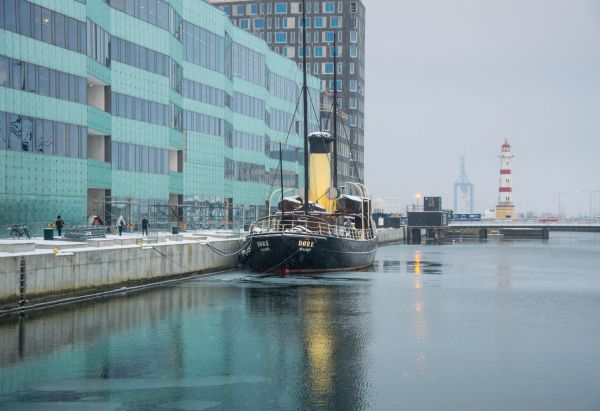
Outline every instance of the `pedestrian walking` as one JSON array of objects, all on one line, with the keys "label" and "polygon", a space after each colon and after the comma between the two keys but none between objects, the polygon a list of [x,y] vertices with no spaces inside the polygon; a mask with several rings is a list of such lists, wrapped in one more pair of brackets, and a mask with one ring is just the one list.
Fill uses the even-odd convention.
[{"label": "pedestrian walking", "polygon": [[119,234],[120,237],[122,234],[123,229],[126,225],[124,219],[122,215],[120,215],[117,221],[117,225]]},{"label": "pedestrian walking", "polygon": [[62,229],[64,225],[64,220],[60,217],[62,216],[58,215],[55,221],[55,224],[57,231],[59,237],[62,236]]},{"label": "pedestrian walking", "polygon": [[144,216],[142,220],[142,234],[148,236],[148,231],[149,223],[147,217],[148,216]]}]

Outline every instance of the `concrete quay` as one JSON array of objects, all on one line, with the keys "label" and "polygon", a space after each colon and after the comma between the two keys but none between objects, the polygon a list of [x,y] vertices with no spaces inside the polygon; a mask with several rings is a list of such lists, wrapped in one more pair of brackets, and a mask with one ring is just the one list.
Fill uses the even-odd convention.
[{"label": "concrete quay", "polygon": [[[238,257],[236,253],[245,244],[245,233],[236,234],[229,232],[205,232],[199,233],[171,234],[163,233],[143,238],[138,235],[109,236],[77,242],[58,240],[48,241],[39,239],[23,240],[0,240],[0,313],[54,304],[62,300],[69,301],[97,296],[110,292],[119,292],[150,284],[162,282],[196,274],[216,272],[238,267]],[[385,228],[377,230],[380,245],[404,241],[404,229]]]},{"label": "concrete quay", "polygon": [[14,241],[0,241],[0,307],[6,309],[86,295],[173,279],[193,274],[219,271],[236,267],[238,263],[236,252],[244,245],[244,239],[238,235],[234,238],[212,238],[209,233],[201,236],[164,234],[146,238],[139,236],[109,236],[105,239],[96,239],[79,242],[32,240]]},{"label": "concrete quay", "polygon": [[381,245],[389,244],[399,242],[404,242],[405,238],[405,228],[377,228],[378,240],[378,244]]}]

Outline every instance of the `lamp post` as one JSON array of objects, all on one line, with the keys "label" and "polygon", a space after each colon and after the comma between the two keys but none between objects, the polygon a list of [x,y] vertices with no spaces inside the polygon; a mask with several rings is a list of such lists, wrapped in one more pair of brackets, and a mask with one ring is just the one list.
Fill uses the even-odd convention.
[{"label": "lamp post", "polygon": [[593,221],[592,208],[592,195],[596,193],[600,193],[600,191],[591,191],[585,190],[580,192],[585,193],[587,193],[589,196],[589,219],[591,225]]},{"label": "lamp post", "polygon": [[421,194],[420,193],[416,193],[415,196],[417,204],[416,205],[417,211],[419,211],[419,201],[421,197]]},{"label": "lamp post", "polygon": [[564,192],[555,192],[557,193],[553,193],[553,194],[558,196],[558,218],[561,219],[562,210],[561,207],[561,199],[562,195],[567,194]]}]

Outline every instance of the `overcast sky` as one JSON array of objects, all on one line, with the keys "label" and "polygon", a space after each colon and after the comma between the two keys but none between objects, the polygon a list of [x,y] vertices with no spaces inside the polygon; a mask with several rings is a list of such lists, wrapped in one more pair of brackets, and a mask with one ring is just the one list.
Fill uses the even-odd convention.
[{"label": "overcast sky", "polygon": [[[497,200],[499,169],[498,153],[505,137],[513,146],[513,196],[518,211],[556,211],[558,207],[558,192],[562,192],[562,208],[568,213],[588,213],[588,195],[583,190],[600,190],[600,0],[363,0],[367,9],[365,166],[367,183],[373,196],[401,205],[413,202],[415,193],[442,195],[445,208],[453,204],[453,184],[459,175],[459,156],[465,154],[467,161],[467,175],[475,187],[477,211],[494,207]],[[594,208],[600,209],[600,193],[593,194]]]}]

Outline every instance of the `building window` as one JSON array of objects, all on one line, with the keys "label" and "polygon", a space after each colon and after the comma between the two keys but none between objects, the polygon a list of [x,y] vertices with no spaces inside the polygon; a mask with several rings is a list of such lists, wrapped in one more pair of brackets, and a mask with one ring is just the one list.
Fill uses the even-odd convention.
[{"label": "building window", "polygon": [[277,32],[275,36],[275,42],[280,44],[283,43],[287,43],[287,33],[285,32]]},{"label": "building window", "polygon": [[[306,49],[306,57],[310,57],[311,53],[311,49],[312,48],[308,47]],[[299,49],[299,56],[302,57],[304,52],[304,50],[301,46]]]},{"label": "building window", "polygon": [[254,28],[257,29],[264,29],[264,19],[260,18],[261,19],[255,19],[254,22]]},{"label": "building window", "polygon": [[317,57],[323,57],[323,47],[314,47],[314,56]]},{"label": "building window", "polygon": [[338,5],[337,6],[338,10],[337,11],[338,13],[342,13],[343,11],[343,3],[342,1],[338,1]]},{"label": "building window", "polygon": [[335,33],[332,31],[326,31],[328,32],[324,32],[324,37],[325,37],[324,41],[327,42],[332,42],[334,41],[334,37]]},{"label": "building window", "polygon": [[356,97],[350,97],[348,101],[349,101],[349,108],[352,109],[357,109],[357,101],[358,101]]},{"label": "building window", "polygon": [[249,20],[247,19],[241,19],[240,22],[240,28],[247,30],[249,27]]},{"label": "building window", "polygon": [[310,28],[311,26],[311,18],[309,17],[305,18],[307,19],[299,18],[300,22],[299,27],[302,27],[304,22],[304,26],[307,28]]},{"label": "building window", "polygon": [[[342,90],[342,80],[337,80],[337,89],[338,91]],[[328,85],[329,83],[329,90],[333,90],[334,84],[333,80],[329,80]]]},{"label": "building window", "polygon": [[358,84],[356,79],[353,79],[349,80],[349,90],[352,92],[357,92],[358,90]]},{"label": "building window", "polygon": [[355,74],[355,64],[354,62],[350,62],[349,70],[349,74]]},{"label": "building window", "polygon": [[314,27],[317,28],[322,28],[323,26],[323,17],[315,17],[314,20]]},{"label": "building window", "polygon": [[335,11],[335,2],[330,1],[328,2],[324,2],[323,5],[323,13],[334,13]]},{"label": "building window", "polygon": [[354,57],[354,58],[358,57],[358,50],[356,46],[350,46],[350,57]]},{"label": "building window", "polygon": [[349,114],[349,125],[352,126],[356,126],[357,124],[356,118],[356,114]]},{"label": "building window", "polygon": [[244,10],[243,5],[238,5],[237,8],[237,15],[244,15]]},{"label": "building window", "polygon": [[256,4],[251,4],[250,7],[250,14],[252,15],[256,15],[258,12],[258,8]]},{"label": "building window", "polygon": [[350,13],[356,13],[357,11],[357,2],[350,2]]},{"label": "building window", "polygon": [[325,63],[324,66],[324,74],[333,74],[334,70],[333,72],[334,68],[333,63]]},{"label": "building window", "polygon": [[355,31],[350,31],[350,42],[353,43],[357,43],[357,32]]},{"label": "building window", "polygon": [[340,26],[340,17],[336,16],[332,16],[330,19],[330,27],[333,28],[339,28]]},{"label": "building window", "polygon": [[287,3],[275,3],[275,13],[278,14],[287,14]]}]

